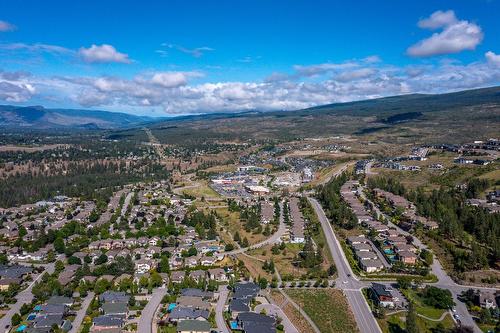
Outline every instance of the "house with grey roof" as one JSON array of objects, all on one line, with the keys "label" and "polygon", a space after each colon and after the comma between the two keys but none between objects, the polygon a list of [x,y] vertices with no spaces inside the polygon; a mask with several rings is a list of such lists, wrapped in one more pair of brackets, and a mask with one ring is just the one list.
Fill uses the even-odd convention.
[{"label": "house with grey roof", "polygon": [[127,307],[127,303],[120,303],[116,302],[114,303],[110,303],[106,302],[101,305],[101,309],[102,313],[106,316],[121,317],[125,318],[127,315],[128,310]]},{"label": "house with grey roof", "polygon": [[172,322],[179,322],[185,320],[208,320],[209,315],[209,311],[205,310],[195,309],[187,307],[181,307],[179,306],[174,308],[168,316],[168,320]]},{"label": "house with grey roof", "polygon": [[276,322],[275,318],[263,314],[252,312],[243,312],[238,315],[237,319],[238,326],[246,333],[276,333]]},{"label": "house with grey roof", "polygon": [[98,330],[102,330],[115,328],[119,328],[123,327],[124,322],[122,318],[118,317],[106,316],[101,316],[103,315],[93,318],[92,327],[93,331]]},{"label": "house with grey roof", "polygon": [[210,331],[210,324],[208,321],[196,320],[182,320],[177,326],[177,333],[209,333]]},{"label": "house with grey roof", "polygon": [[131,297],[124,292],[111,291],[107,291],[102,294],[99,297],[100,302],[111,303],[128,303],[130,298]]}]

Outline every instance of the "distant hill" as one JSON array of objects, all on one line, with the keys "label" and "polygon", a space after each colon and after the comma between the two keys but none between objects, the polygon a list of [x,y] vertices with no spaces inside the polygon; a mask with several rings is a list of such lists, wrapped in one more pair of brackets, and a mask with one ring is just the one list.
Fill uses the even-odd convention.
[{"label": "distant hill", "polygon": [[406,141],[425,139],[435,142],[455,142],[487,135],[497,136],[500,131],[500,87],[491,87],[444,94],[413,94],[318,106],[302,110],[262,112],[257,110],[235,113],[215,113],[164,118],[141,117],[117,112],[63,109],[48,109],[38,106],[26,107],[0,106],[0,128],[23,129],[73,129],[88,130],[111,129],[110,137],[144,140],[143,131],[139,128],[147,125],[161,142],[195,144],[206,139],[211,140],[285,139],[339,135],[368,135],[376,139],[387,139],[402,138]]},{"label": "distant hill", "polygon": [[161,142],[188,144],[190,142],[194,144],[205,139],[220,140],[237,139],[241,140],[284,139],[344,135],[358,135],[369,136],[375,140],[391,140],[400,139],[405,142],[415,142],[423,139],[429,142],[460,142],[485,136],[497,136],[500,132],[500,87],[491,87],[444,94],[413,94],[350,102],[325,105],[294,111],[277,111],[267,112],[251,111],[239,113],[221,113],[171,118],[148,125]]},{"label": "distant hill", "polygon": [[114,129],[135,126],[150,122],[155,118],[131,115],[125,113],[101,111],[70,109],[47,109],[41,106],[34,106],[22,107],[7,105],[0,105],[0,127],[12,129],[35,129],[40,130],[61,129],[78,129],[85,130]]}]

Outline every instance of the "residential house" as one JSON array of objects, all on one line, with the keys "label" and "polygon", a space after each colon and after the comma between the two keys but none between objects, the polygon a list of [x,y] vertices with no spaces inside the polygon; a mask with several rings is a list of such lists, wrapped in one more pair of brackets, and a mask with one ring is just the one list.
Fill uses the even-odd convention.
[{"label": "residential house", "polygon": [[397,255],[400,261],[404,263],[409,265],[413,265],[416,264],[417,259],[417,255],[413,252],[405,250],[398,252]]},{"label": "residential house", "polygon": [[385,307],[394,308],[395,306],[393,296],[390,289],[388,288],[383,284],[376,283],[372,283],[372,286],[370,290],[372,296],[377,304],[382,306]]},{"label": "residential house", "polygon": [[263,314],[252,312],[244,312],[239,314],[236,320],[239,328],[246,333],[276,333],[276,322],[275,318]]},{"label": "residential house", "polygon": [[175,271],[171,272],[171,279],[172,283],[181,283],[184,279],[186,274],[185,271]]},{"label": "residential house", "polygon": [[177,333],[209,333],[211,327],[209,322],[208,321],[198,320],[182,320],[177,326]]},{"label": "residential house", "polygon": [[369,273],[377,272],[383,269],[384,267],[383,263],[378,259],[368,259],[366,260],[361,260],[360,263],[361,268],[366,272]]},{"label": "residential house", "polygon": [[174,308],[168,316],[168,320],[172,322],[179,322],[185,320],[208,320],[209,315],[209,311],[205,310],[198,309],[194,309],[189,307],[183,307],[179,306]]},{"label": "residential house", "polygon": [[209,279],[214,280],[218,282],[226,282],[229,280],[224,269],[220,268],[212,268],[214,269],[209,269],[208,272]]}]

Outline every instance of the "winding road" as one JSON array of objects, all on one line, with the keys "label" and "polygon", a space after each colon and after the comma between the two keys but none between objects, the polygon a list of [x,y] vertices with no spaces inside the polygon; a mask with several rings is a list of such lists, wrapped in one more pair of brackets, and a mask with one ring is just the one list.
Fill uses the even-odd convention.
[{"label": "winding road", "polygon": [[157,326],[154,318],[157,310],[163,298],[168,292],[167,288],[155,288],[151,298],[143,310],[142,309],[141,317],[139,318],[137,330],[138,333],[155,333],[157,330]]}]

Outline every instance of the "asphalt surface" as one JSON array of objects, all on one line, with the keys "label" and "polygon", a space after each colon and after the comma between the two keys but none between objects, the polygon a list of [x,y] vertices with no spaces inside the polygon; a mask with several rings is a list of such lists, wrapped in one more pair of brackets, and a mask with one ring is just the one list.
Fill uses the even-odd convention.
[{"label": "asphalt surface", "polygon": [[[10,330],[11,319],[14,314],[19,312],[23,304],[27,303],[31,303],[34,297],[32,293],[32,289],[34,284],[38,281],[45,272],[52,274],[55,269],[55,263],[51,263],[43,266],[45,270],[37,276],[31,283],[29,286],[22,291],[16,296],[17,302],[14,304],[12,304],[6,314],[0,320],[0,328],[6,331]],[[9,324],[9,329],[4,328]]]},{"label": "asphalt surface", "polygon": [[76,333],[80,331],[80,327],[83,321],[86,314],[87,309],[89,306],[95,295],[94,292],[89,292],[87,296],[83,300],[81,308],[77,312],[75,319],[73,320],[72,327],[69,333]]},{"label": "asphalt surface", "polygon": [[364,286],[354,275],[342,249],[333,231],[333,229],[324,212],[321,206],[315,198],[308,197],[320,221],[325,234],[325,237],[333,259],[337,268],[338,274],[338,278],[336,284],[337,288],[341,289],[345,295],[353,313],[359,329],[363,333],[380,333],[381,331],[361,291]]},{"label": "asphalt surface", "polygon": [[157,330],[157,326],[154,322],[155,318],[155,314],[163,298],[168,292],[167,288],[157,288],[153,290],[151,298],[141,313],[141,316],[138,322],[137,333],[155,333]]},{"label": "asphalt surface", "polygon": [[215,316],[217,327],[219,331],[219,332],[226,333],[231,333],[231,332],[227,326],[223,314],[226,302],[229,294],[229,290],[228,290],[226,285],[223,285],[219,286],[219,296],[216,307]]}]

